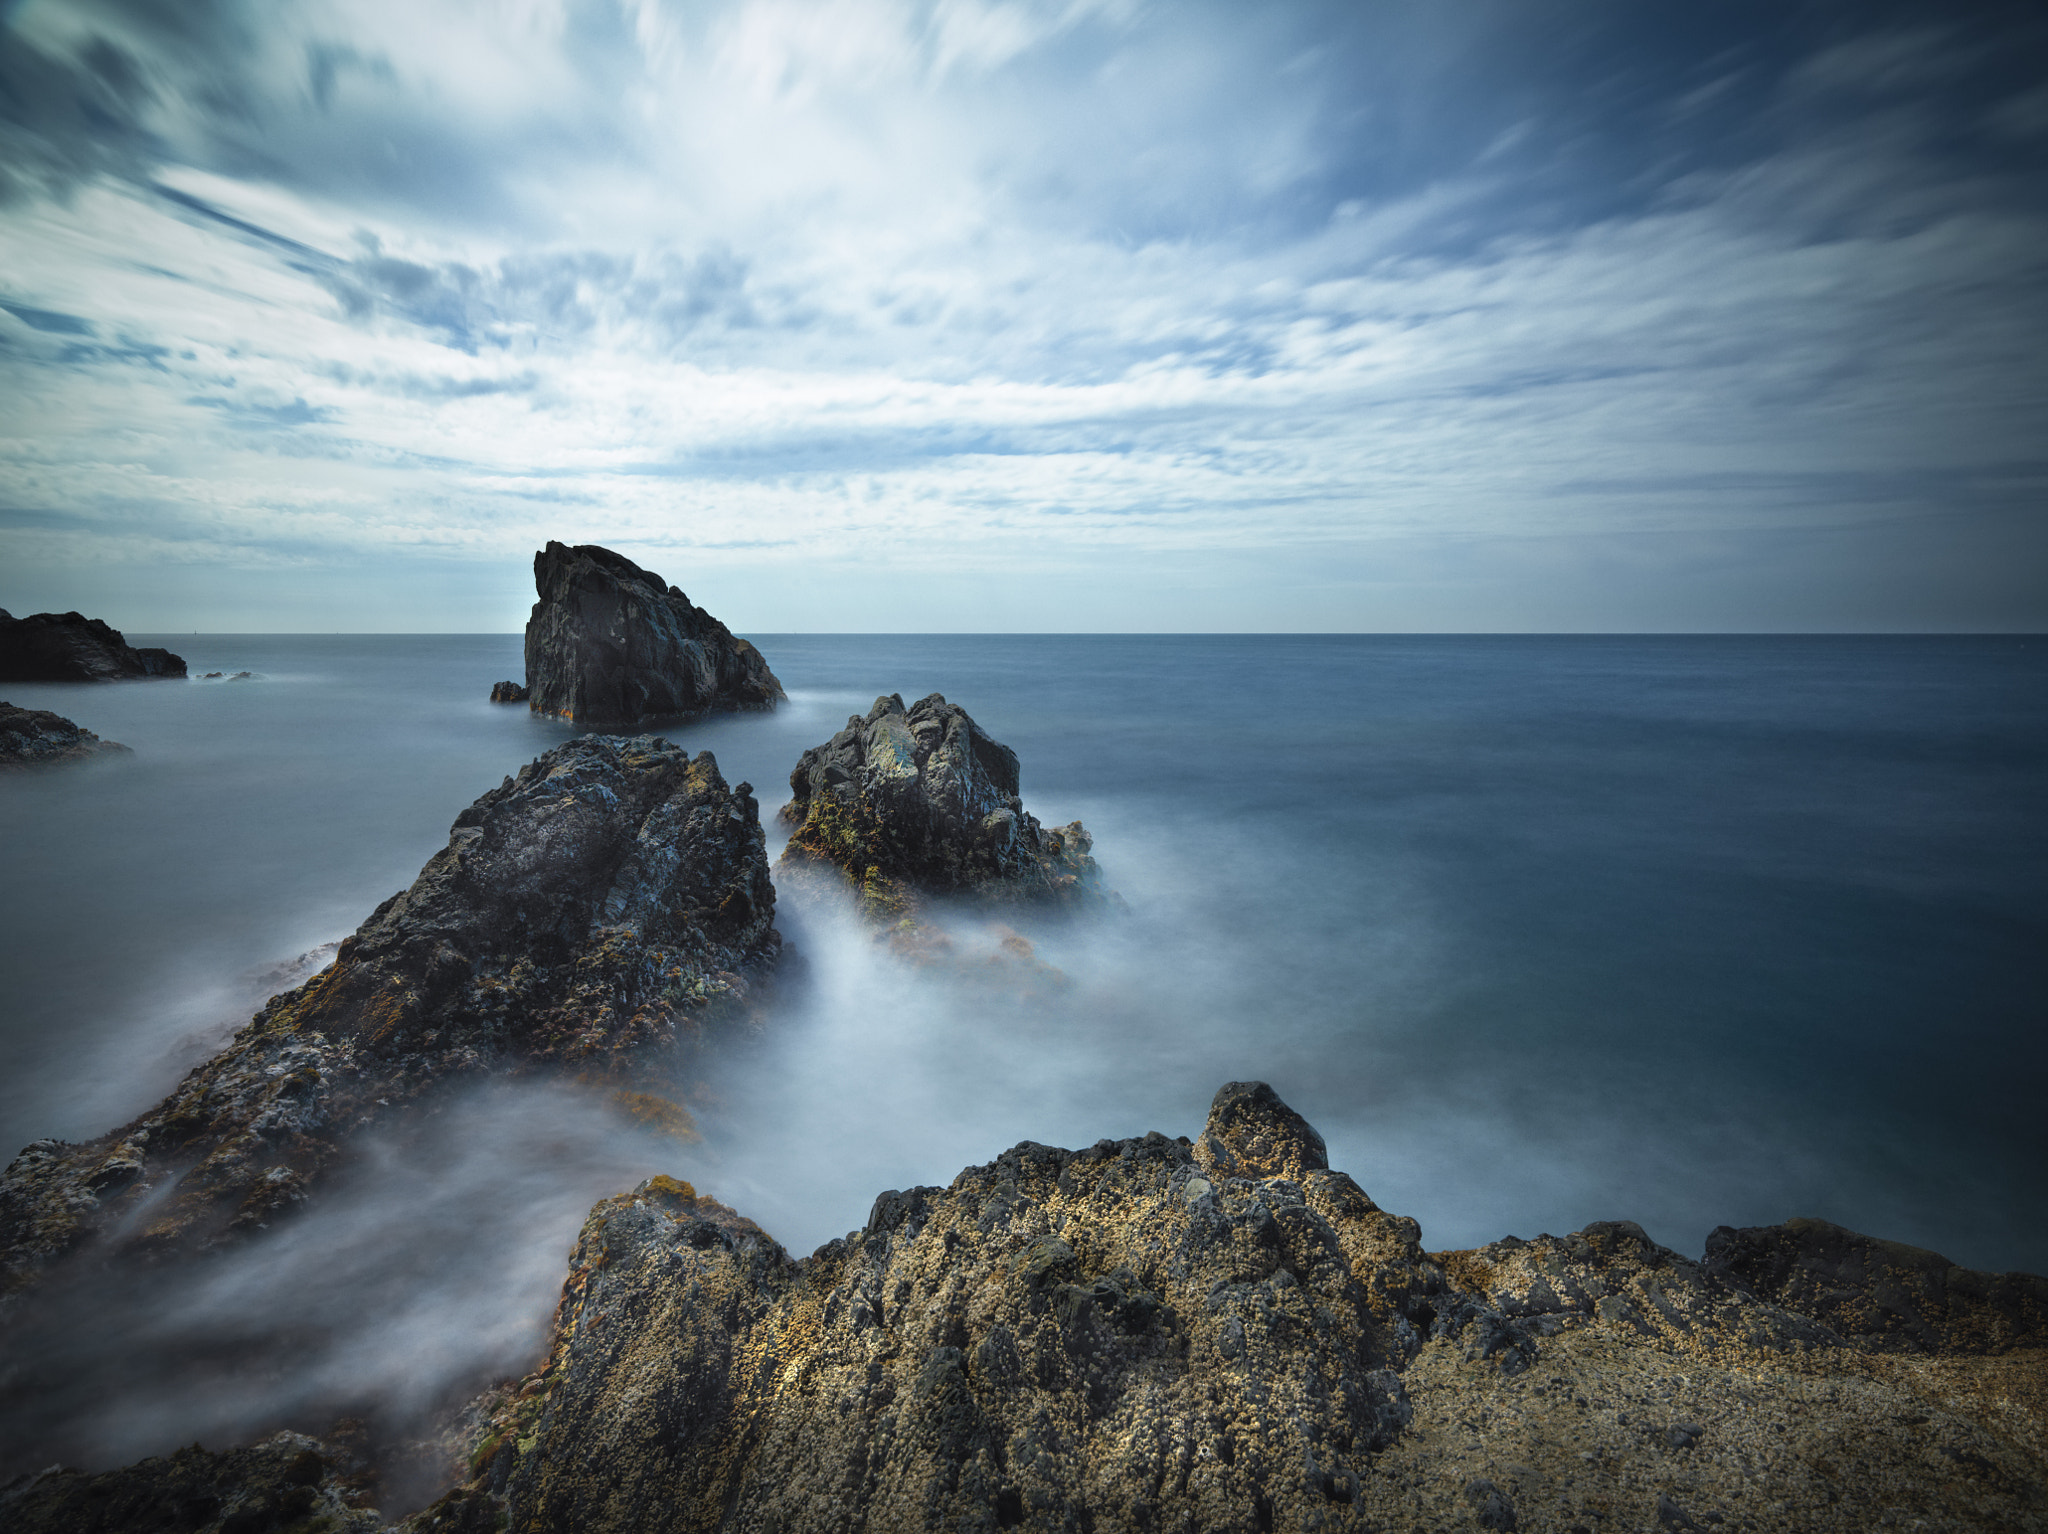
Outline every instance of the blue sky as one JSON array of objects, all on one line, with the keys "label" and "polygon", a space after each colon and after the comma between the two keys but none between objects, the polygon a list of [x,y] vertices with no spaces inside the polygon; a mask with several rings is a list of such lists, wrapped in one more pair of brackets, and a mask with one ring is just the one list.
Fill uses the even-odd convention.
[{"label": "blue sky", "polygon": [[523,622],[539,543],[601,541],[653,567],[742,631],[2044,629],[2048,607],[2048,23],[2036,5],[1465,3],[1210,5],[1119,0],[501,0],[15,0],[0,33],[0,607],[85,610],[130,630],[514,630]]}]

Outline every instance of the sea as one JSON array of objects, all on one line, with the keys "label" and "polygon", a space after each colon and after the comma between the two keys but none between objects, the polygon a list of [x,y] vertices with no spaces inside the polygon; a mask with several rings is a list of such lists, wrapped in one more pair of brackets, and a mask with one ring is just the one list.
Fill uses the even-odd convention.
[{"label": "sea", "polygon": [[[212,1445],[371,1399],[429,1405],[478,1378],[530,1369],[584,1211],[654,1172],[680,1176],[753,1218],[797,1255],[862,1224],[881,1190],[940,1183],[1023,1139],[1072,1146],[1154,1130],[1193,1137],[1223,1082],[1264,1079],[1325,1134],[1331,1160],[1440,1251],[1624,1218],[1693,1257],[1711,1230],[1813,1215],[1986,1269],[2048,1272],[2048,648],[2042,637],[904,636],[753,635],[790,695],[775,714],[720,717],[663,731],[778,808],[797,757],[886,693],[945,695],[1020,754],[1025,807],[1048,826],[1081,819],[1120,908],[1095,920],[1021,924],[1058,981],[1023,1004],[896,961],[842,919],[783,920],[801,980],[692,1087],[695,1142],[618,1120],[602,1095],[540,1084],[475,1092],[427,1138],[378,1146],[328,1199],[176,1287],[103,1301],[32,1407],[40,1452],[110,1464],[202,1437]],[[106,685],[12,684],[9,701],[59,712],[132,750],[76,767],[0,775],[0,1142],[89,1138],[141,1112],[419,871],[465,806],[572,729],[486,699],[493,682],[522,677],[520,635],[130,635],[185,656],[194,680]],[[194,1363],[289,1330],[293,1343],[214,1377]],[[961,916],[963,944],[1000,935]]]}]

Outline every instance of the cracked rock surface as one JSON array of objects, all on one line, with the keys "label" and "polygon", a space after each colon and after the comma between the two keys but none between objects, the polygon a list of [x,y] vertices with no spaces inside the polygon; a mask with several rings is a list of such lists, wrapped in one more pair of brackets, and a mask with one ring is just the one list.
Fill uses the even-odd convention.
[{"label": "cracked rock surface", "polygon": [[775,959],[780,943],[758,809],[749,786],[728,787],[708,752],[693,758],[662,739],[585,736],[549,751],[468,807],[412,885],[384,902],[311,980],[273,997],[221,1053],[191,1073],[162,1103],[128,1124],[80,1145],[45,1139],[25,1148],[0,1179],[0,1295],[29,1289],[65,1254],[96,1246],[104,1258],[148,1260],[196,1252],[262,1226],[311,1194],[359,1131],[402,1115],[454,1078],[558,1069],[619,1086],[745,1006],[751,980]]},{"label": "cracked rock surface", "polygon": [[[1321,1138],[1262,1083],[1231,1083],[1196,1141],[1153,1135],[1069,1152],[1027,1142],[941,1187],[883,1193],[865,1227],[797,1262],[742,1215],[665,1177],[595,1207],[574,1250],[546,1363],[495,1401],[473,1457],[474,1480],[409,1521],[407,1529],[575,1531],[1506,1529],[1595,1530],[2027,1529],[2048,1526],[2047,1362],[2036,1278],[1946,1274],[1944,1293],[1993,1291],[1998,1326],[1970,1324],[1965,1348],[1935,1334],[1908,1351],[1828,1319],[1883,1307],[1929,1254],[1865,1241],[1853,1269],[1833,1228],[1806,1223],[1718,1235],[1708,1262],[1682,1259],[1624,1223],[1432,1257],[1413,1221],[1385,1212],[1325,1159]],[[1831,1274],[1824,1298],[1726,1252],[1790,1253],[1790,1269]]]},{"label": "cracked rock surface", "polygon": [[692,717],[719,710],[771,710],[785,693],[757,649],[659,577],[600,545],[569,547],[552,540],[535,557],[536,601],[525,633],[526,697],[532,711],[560,716],[592,728],[632,728],[650,720]]}]

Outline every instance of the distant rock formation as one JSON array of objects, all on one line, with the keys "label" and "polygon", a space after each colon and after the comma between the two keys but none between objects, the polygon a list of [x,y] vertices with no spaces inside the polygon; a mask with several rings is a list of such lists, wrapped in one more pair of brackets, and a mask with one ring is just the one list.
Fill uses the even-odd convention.
[{"label": "distant rock formation", "polygon": [[559,715],[591,728],[630,728],[652,720],[695,716],[719,710],[770,710],[786,694],[758,651],[662,579],[608,549],[551,542],[534,557],[538,597],[526,630],[525,655],[529,705],[536,712]]},{"label": "distant rock formation", "polygon": [[1071,1152],[1028,1142],[940,1187],[881,1194],[864,1228],[795,1262],[751,1220],[665,1176],[595,1207],[576,1246],[543,1366],[483,1404],[470,1482],[403,1525],[416,1534],[509,1527],[541,1534],[680,1534],[687,1530],[1198,1530],[1210,1534],[1316,1529],[1866,1529],[1885,1525],[2004,1530],[2039,1526],[2048,1459],[2037,1416],[2048,1389],[2048,1280],[1959,1272],[1937,1257],[1808,1222],[1718,1235],[1706,1263],[1680,1258],[1627,1222],[1432,1256],[1414,1221],[1387,1213],[1326,1160],[1322,1138],[1262,1083],[1223,1087],[1196,1142],[1152,1134]]},{"label": "distant rock formation", "polygon": [[1078,821],[1049,831],[1022,808],[1018,756],[980,728],[964,710],[935,692],[906,709],[899,694],[878,698],[866,717],[855,717],[826,743],[805,751],[790,777],[792,800],[780,814],[796,828],[778,864],[778,875],[799,888],[841,885],[856,892],[866,913],[887,922],[912,914],[921,895],[965,897],[986,905],[1079,907],[1107,900],[1088,834]]},{"label": "distant rock formation", "polygon": [[150,1258],[194,1252],[261,1226],[309,1195],[359,1130],[407,1111],[448,1078],[556,1067],[624,1091],[657,1059],[697,1039],[708,1023],[739,1013],[756,976],[780,950],[759,810],[747,784],[728,789],[713,760],[656,739],[587,736],[553,748],[465,810],[412,886],[384,902],[313,979],[272,998],[221,1054],[193,1072],[163,1103],[126,1126],[81,1145],[45,1140],[28,1146],[0,1178],[0,1295],[25,1288],[65,1253],[102,1239],[112,1255]]},{"label": "distant rock formation", "polygon": [[131,749],[119,743],[106,740],[51,711],[24,709],[7,702],[0,702],[0,768],[41,765],[80,760],[102,754],[127,754]]},{"label": "distant rock formation", "polygon": [[184,678],[187,673],[186,661],[165,649],[130,647],[121,633],[99,619],[87,619],[77,612],[36,614],[19,620],[0,608],[0,681],[97,681],[136,678]]},{"label": "distant rock formation", "polygon": [[489,696],[490,702],[513,704],[529,701],[529,692],[526,687],[509,680],[505,680],[493,685]]}]

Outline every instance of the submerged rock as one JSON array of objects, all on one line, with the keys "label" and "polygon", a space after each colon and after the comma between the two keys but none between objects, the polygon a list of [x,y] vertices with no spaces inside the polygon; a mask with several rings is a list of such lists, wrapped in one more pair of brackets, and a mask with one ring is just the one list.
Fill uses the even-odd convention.
[{"label": "submerged rock", "polygon": [[529,701],[529,692],[526,687],[508,680],[493,685],[489,700],[494,703],[517,703]]},{"label": "submerged rock", "polygon": [[[1321,1139],[1264,1085],[1225,1086],[1196,1142],[1153,1135],[1069,1152],[1027,1142],[941,1187],[882,1194],[865,1227],[795,1262],[755,1224],[688,1185],[661,1177],[595,1207],[574,1250],[545,1366],[498,1398],[474,1454],[475,1479],[404,1527],[652,1534],[689,1530],[1153,1530],[1709,1528],[1862,1529],[1887,1521],[2000,1530],[2040,1524],[2048,1453],[2037,1427],[2048,1384],[2048,1333],[2025,1307],[1986,1349],[1903,1358],[1833,1329],[1820,1312],[1859,1297],[1878,1306],[1914,1258],[1866,1241],[1866,1264],[1804,1310],[1659,1247],[1628,1223],[1432,1257],[1413,1221],[1386,1213],[1326,1160]],[[1835,1238],[1806,1222],[1748,1234],[1755,1250],[1824,1254]],[[2042,1280],[2013,1277],[2007,1287],[2038,1295]]]},{"label": "submerged rock", "polygon": [[694,716],[721,710],[768,710],[785,697],[783,689],[756,648],[688,599],[680,590],[614,552],[595,545],[570,547],[551,540],[534,558],[538,597],[526,630],[525,655],[530,708],[598,728],[631,727],[648,720]]},{"label": "submerged rock", "polygon": [[964,710],[935,692],[906,709],[899,694],[879,697],[865,718],[857,716],[829,740],[804,752],[790,778],[792,801],[780,813],[795,828],[777,870],[798,888],[843,887],[856,891],[868,915],[886,922],[912,915],[921,896],[963,897],[984,905],[1082,907],[1108,901],[1092,851],[1092,840],[1079,822],[1047,830],[1021,806],[1018,756],[979,727]]},{"label": "submerged rock", "polygon": [[36,614],[18,619],[0,609],[0,681],[95,681],[137,678],[184,678],[187,673],[186,661],[165,649],[129,647],[122,634],[99,619],[87,619],[77,612]]},{"label": "submerged rock", "polygon": [[101,754],[128,754],[131,749],[119,743],[105,740],[54,712],[26,709],[0,701],[0,768],[41,765],[86,759]]},{"label": "submerged rock", "polygon": [[589,736],[553,748],[465,810],[412,886],[386,900],[310,981],[272,998],[221,1054],[191,1073],[166,1101],[126,1126],[82,1145],[42,1140],[26,1148],[0,1179],[0,1294],[29,1285],[53,1259],[98,1238],[119,1255],[190,1253],[262,1225],[311,1193],[357,1131],[401,1113],[449,1078],[559,1068],[627,1091],[671,1051],[743,1009],[752,976],[771,963],[780,948],[758,807],[746,783],[729,789],[708,752],[693,758],[662,739]]}]

